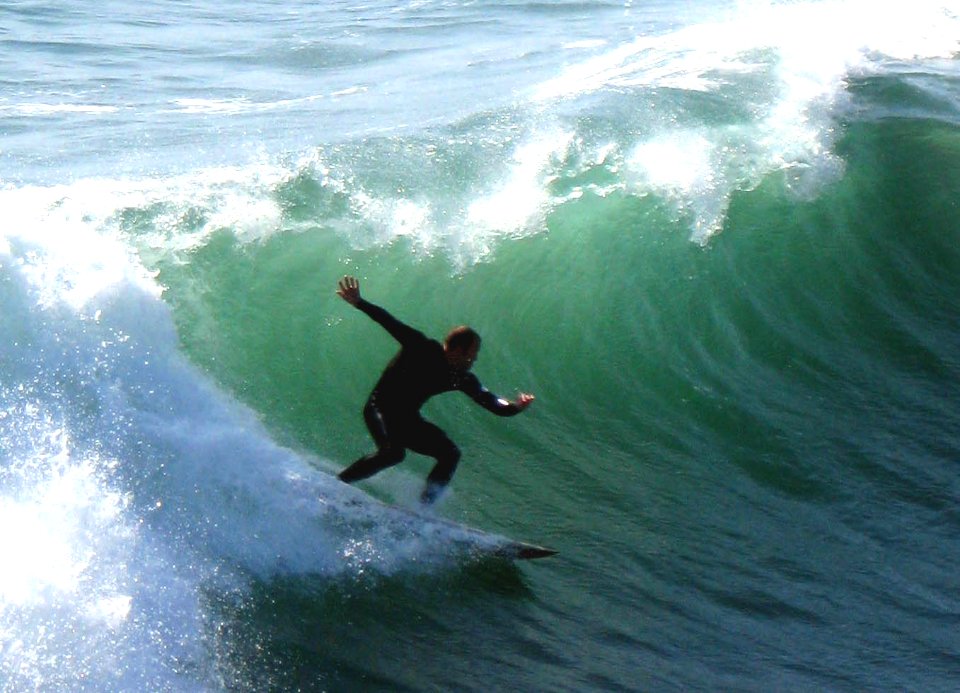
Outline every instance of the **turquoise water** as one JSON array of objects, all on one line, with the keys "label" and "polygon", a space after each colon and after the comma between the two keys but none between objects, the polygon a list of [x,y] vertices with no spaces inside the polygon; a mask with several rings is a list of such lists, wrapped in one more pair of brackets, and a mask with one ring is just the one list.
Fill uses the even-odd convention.
[{"label": "turquoise water", "polygon": [[[585,2],[161,3],[9,3],[0,10],[0,522],[0,689],[5,690],[571,690],[955,690],[960,669],[958,461],[960,457],[960,221],[960,7],[954,2]],[[485,337],[476,372],[499,395],[534,392],[537,402],[519,418],[494,418],[455,393],[434,399],[424,410],[460,444],[465,456],[437,516],[559,549],[556,558],[515,564],[492,558],[441,523],[414,522],[367,499],[413,506],[432,461],[415,456],[354,489],[332,475],[371,447],[359,411],[395,345],[381,329],[335,296],[335,281],[346,272],[360,277],[364,296],[433,335],[466,321]]]}]

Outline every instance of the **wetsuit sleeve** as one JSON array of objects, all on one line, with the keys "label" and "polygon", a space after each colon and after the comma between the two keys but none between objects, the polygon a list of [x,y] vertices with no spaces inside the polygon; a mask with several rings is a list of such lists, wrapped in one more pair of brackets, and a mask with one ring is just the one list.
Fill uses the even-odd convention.
[{"label": "wetsuit sleeve", "polygon": [[356,304],[357,308],[366,314],[379,324],[395,339],[403,346],[414,342],[424,341],[428,338],[419,331],[399,321],[384,309],[363,299]]},{"label": "wetsuit sleeve", "polygon": [[457,389],[468,395],[476,402],[492,413],[506,417],[518,414],[522,410],[511,402],[499,397],[484,387],[474,373],[467,373],[462,379]]}]

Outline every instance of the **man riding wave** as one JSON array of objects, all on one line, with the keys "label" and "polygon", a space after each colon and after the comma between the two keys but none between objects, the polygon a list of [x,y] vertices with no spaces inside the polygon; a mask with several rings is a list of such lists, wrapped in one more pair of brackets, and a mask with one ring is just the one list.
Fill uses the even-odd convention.
[{"label": "man riding wave", "polygon": [[366,402],[363,413],[365,423],[377,447],[376,451],[359,459],[339,474],[338,478],[349,484],[369,477],[386,468],[401,463],[408,450],[435,458],[437,462],[428,476],[421,500],[425,505],[434,502],[450,482],[461,456],[460,450],[441,429],[421,416],[420,409],[428,399],[440,393],[456,390],[463,392],[486,409],[500,416],[513,416],[527,408],[535,400],[532,394],[520,393],[514,402],[500,398],[485,388],[471,370],[480,349],[481,339],[473,329],[463,326],[450,331],[442,344],[396,319],[384,309],[361,298],[358,279],[348,275],[339,281],[337,294],[348,303],[365,313],[383,327],[400,344],[401,349],[388,364]]}]

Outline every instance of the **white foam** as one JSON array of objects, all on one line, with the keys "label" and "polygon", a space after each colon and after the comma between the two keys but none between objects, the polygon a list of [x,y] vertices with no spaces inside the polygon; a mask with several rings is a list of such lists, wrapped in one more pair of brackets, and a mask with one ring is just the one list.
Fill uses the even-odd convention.
[{"label": "white foam", "polygon": [[566,69],[561,75],[540,85],[530,94],[534,102],[577,97],[602,90],[637,91],[669,88],[692,92],[712,92],[740,82],[745,74],[756,74],[771,85],[769,100],[753,103],[754,117],[738,125],[682,122],[649,123],[650,132],[623,156],[639,192],[655,192],[675,202],[682,213],[691,215],[692,239],[702,243],[721,229],[732,192],[752,187],[770,171],[791,170],[798,191],[811,192],[820,182],[832,180],[843,168],[832,152],[836,120],[846,100],[845,86],[850,77],[884,70],[893,62],[948,58],[960,52],[960,9],[955,2],[924,0],[908,3],[879,3],[862,0],[830,0],[782,3],[759,0],[742,2],[724,15],[658,35],[643,36]]},{"label": "white foam", "polygon": [[[58,688],[72,685],[81,679],[92,685],[115,685],[125,689],[159,685],[167,688],[182,678],[163,663],[172,656],[196,662],[202,655],[201,641],[193,635],[200,626],[196,593],[170,580],[171,555],[150,553],[130,509],[131,495],[118,490],[108,479],[117,463],[76,446],[62,417],[43,404],[43,398],[22,388],[0,392],[4,407],[0,421],[0,437],[5,451],[0,498],[0,520],[5,528],[0,538],[3,566],[0,581],[0,677],[11,690]],[[164,589],[163,599],[151,598],[147,591]],[[155,636],[162,631],[171,635],[161,642]]]},{"label": "white foam", "polygon": [[120,108],[116,106],[96,104],[45,103],[33,102],[0,105],[0,113],[6,113],[21,117],[44,117],[53,115],[64,114],[102,115],[118,112]]},{"label": "white foam", "polygon": [[[18,494],[0,498],[0,523],[9,530],[0,534],[0,553],[4,561],[4,569],[0,574],[0,603],[17,606],[34,605],[50,592],[71,594],[81,598],[82,577],[97,552],[96,543],[103,540],[104,531],[116,529],[114,521],[123,510],[124,498],[116,493],[101,494],[94,465],[90,460],[72,461],[70,457],[66,432],[47,421],[48,430],[36,429],[38,447],[51,448],[33,450],[27,460],[7,460],[6,475],[37,477]],[[5,418],[18,418],[20,424],[30,415],[30,411],[8,411]]]},{"label": "white foam", "polygon": [[347,232],[354,244],[361,243],[366,240],[374,244],[386,244],[400,238],[409,238],[422,249],[431,249],[436,240],[437,235],[432,221],[432,205],[427,201],[404,198],[379,197],[369,193],[361,188],[355,188],[346,193],[350,200],[352,210],[358,218],[369,224],[371,232],[368,236],[352,228]]},{"label": "white foam", "polygon": [[426,179],[426,188],[375,193],[363,187],[354,172],[347,170],[334,171],[317,153],[303,158],[296,165],[297,171],[309,171],[324,187],[348,201],[349,212],[339,219],[327,218],[322,221],[341,233],[354,247],[365,248],[390,244],[400,240],[410,243],[414,251],[428,255],[443,253],[460,269],[486,259],[503,239],[514,238],[541,231],[545,214],[554,202],[549,187],[569,153],[576,145],[574,132],[550,125],[521,138],[511,147],[502,147],[508,154],[502,162],[492,162],[481,181],[465,181],[461,190],[445,181]]},{"label": "white foam", "polygon": [[477,196],[467,205],[460,232],[456,237],[456,255],[461,263],[475,262],[488,254],[499,238],[519,236],[529,231],[537,231],[551,199],[548,186],[559,161],[563,159],[574,141],[574,133],[557,129],[548,129],[520,143],[514,151],[505,169],[497,178],[498,182],[488,191]]},{"label": "white foam", "polygon": [[[34,264],[30,258],[42,256],[24,253],[17,261],[33,274],[32,284],[39,290],[46,305],[63,299],[77,308],[104,288],[128,279],[146,292],[159,294],[159,288],[139,262],[132,247],[124,242],[119,216],[128,211],[149,213],[152,217],[151,227],[137,230],[136,248],[149,248],[166,253],[182,253],[201,247],[218,231],[230,231],[242,242],[261,241],[279,230],[282,212],[273,194],[277,186],[292,175],[290,170],[276,165],[257,163],[246,166],[208,168],[168,178],[120,179],[83,179],[70,184],[0,189],[0,205],[4,208],[7,222],[0,231],[0,249],[9,248],[11,242],[43,246],[42,261]],[[201,223],[184,223],[192,215]]]},{"label": "white foam", "polygon": [[714,161],[716,144],[702,133],[694,131],[674,131],[639,144],[634,150],[629,161],[632,167],[641,171],[650,185],[658,188],[682,192],[702,190],[710,187],[715,166]]},{"label": "white foam", "polygon": [[691,25],[659,35],[643,36],[584,62],[570,66],[561,75],[537,86],[532,95],[535,101],[573,96],[605,88],[682,85],[688,89],[710,89],[721,83],[724,74],[755,71],[763,67],[754,56],[759,50],[774,50],[779,56],[779,62],[795,75],[806,75],[822,85],[817,91],[830,90],[836,78],[857,67],[885,58],[908,60],[951,57],[960,50],[957,28],[959,21],[957,4],[938,0],[921,0],[909,3],[878,3],[866,0],[824,0],[784,3],[759,0],[741,2],[726,17]]},{"label": "white foam", "polygon": [[[0,234],[0,248],[14,255],[10,259],[36,291],[39,304],[48,308],[62,302],[79,311],[93,297],[108,287],[127,281],[148,292],[159,291],[149,273],[132,260],[130,250],[107,237],[84,230],[88,227],[102,224],[105,218],[122,208],[133,194],[140,200],[141,196],[124,187],[103,186],[98,182],[85,181],[72,186],[12,188],[0,190],[0,205],[6,210],[7,222]],[[18,247],[14,254],[12,246]]]},{"label": "white foam", "polygon": [[173,111],[190,115],[241,115],[251,113],[264,113],[308,104],[330,98],[341,98],[361,93],[366,89],[359,86],[338,90],[329,94],[315,94],[289,99],[284,99],[269,101],[255,101],[246,96],[241,97],[221,99],[205,98],[180,98],[173,101]]},{"label": "white foam", "polygon": [[626,162],[626,167],[639,177],[639,188],[653,190],[678,204],[684,212],[693,214],[693,237],[698,240],[705,239],[721,226],[727,209],[728,199],[727,185],[723,179],[718,159],[724,154],[717,143],[703,131],[682,130],[670,132],[641,143],[634,148]]}]

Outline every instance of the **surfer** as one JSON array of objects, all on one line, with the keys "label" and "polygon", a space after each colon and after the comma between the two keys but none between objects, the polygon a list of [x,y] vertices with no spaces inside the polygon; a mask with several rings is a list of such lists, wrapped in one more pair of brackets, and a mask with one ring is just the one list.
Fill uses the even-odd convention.
[{"label": "surfer", "polygon": [[512,402],[498,397],[482,386],[477,376],[470,371],[477,357],[481,342],[479,335],[471,328],[463,326],[451,330],[442,344],[396,319],[384,309],[361,298],[358,279],[347,275],[338,282],[337,294],[347,302],[365,313],[383,327],[401,346],[399,353],[389,362],[369,397],[363,411],[364,421],[377,447],[376,451],[361,458],[340,473],[337,478],[349,484],[369,477],[386,468],[401,463],[408,450],[435,458],[437,462],[429,474],[421,498],[421,503],[430,504],[437,499],[451,479],[461,456],[460,450],[440,428],[421,417],[420,409],[429,398],[444,392],[459,390],[488,410],[500,416],[513,416],[527,408],[534,400],[534,395],[522,393]]}]

